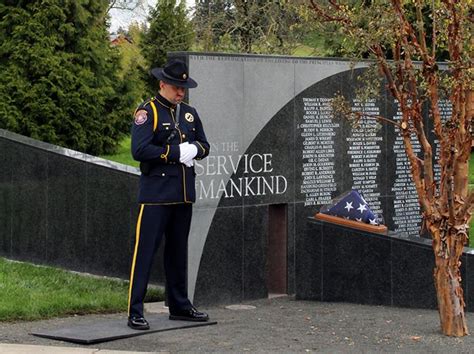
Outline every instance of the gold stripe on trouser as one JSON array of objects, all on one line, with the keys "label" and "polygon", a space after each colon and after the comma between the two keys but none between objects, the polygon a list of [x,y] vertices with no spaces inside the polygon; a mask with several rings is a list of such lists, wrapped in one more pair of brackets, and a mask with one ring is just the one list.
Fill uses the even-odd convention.
[{"label": "gold stripe on trouser", "polygon": [[140,209],[139,216],[137,221],[136,230],[136,236],[134,252],[131,269],[130,280],[129,288],[128,301],[128,314],[130,317],[131,298],[132,288],[133,284],[135,267],[136,263],[136,259],[138,251],[139,242],[140,236],[140,230],[142,217],[145,205],[143,204],[142,204]]}]

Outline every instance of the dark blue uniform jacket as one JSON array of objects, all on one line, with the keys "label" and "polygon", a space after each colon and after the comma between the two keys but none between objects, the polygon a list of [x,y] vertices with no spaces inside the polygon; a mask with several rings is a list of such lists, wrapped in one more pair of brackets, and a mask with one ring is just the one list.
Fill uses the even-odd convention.
[{"label": "dark blue uniform jacket", "polygon": [[158,95],[152,99],[143,103],[137,108],[132,128],[132,155],[134,159],[141,162],[143,172],[140,178],[138,203],[163,204],[188,203],[195,202],[195,174],[194,167],[187,167],[179,161],[180,153],[179,144],[185,142],[196,145],[198,152],[195,159],[199,160],[209,155],[209,144],[206,138],[201,121],[196,110],[185,103],[181,103],[179,117],[176,117],[176,107],[161,96]]}]

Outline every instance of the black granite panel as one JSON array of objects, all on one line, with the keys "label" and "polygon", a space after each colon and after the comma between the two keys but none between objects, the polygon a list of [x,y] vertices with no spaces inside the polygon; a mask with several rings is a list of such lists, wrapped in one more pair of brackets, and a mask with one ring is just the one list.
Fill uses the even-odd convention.
[{"label": "black granite panel", "polygon": [[294,174],[294,102],[292,99],[271,119],[257,136],[247,150],[246,153],[249,157],[249,163],[247,168],[243,165],[244,171],[243,175],[252,181],[249,185],[246,196],[243,200],[244,205],[267,204],[273,204],[286,203],[294,198],[295,181]]},{"label": "black granite panel", "polygon": [[[38,141],[0,129],[0,209],[0,254],[13,258],[38,263],[45,263],[75,270],[80,270],[128,278],[130,269],[130,260],[133,252],[134,233],[137,211],[136,198],[137,194],[138,176],[135,168],[124,166],[98,158]],[[152,280],[156,282],[163,277],[162,267],[158,266],[158,276],[152,273]]]},{"label": "black granite panel", "polygon": [[[433,279],[434,256],[429,240],[417,238],[401,238],[393,234],[386,236],[362,232],[352,229],[308,218],[305,242],[297,243],[296,299],[331,301],[346,301],[360,303],[378,304],[418,308],[437,308],[436,294]],[[473,277],[470,270],[474,261],[474,254],[468,252],[462,255],[461,273],[464,296],[468,311],[472,311],[473,285]],[[312,274],[318,274],[322,270],[324,275],[312,281]],[[317,251],[323,239],[323,251]],[[322,258],[322,261],[316,261],[314,257]]]},{"label": "black granite panel", "polygon": [[412,242],[394,239],[392,243],[392,301],[394,306],[421,308],[437,308],[436,294],[433,279],[434,257],[431,246]]},{"label": "black granite panel", "polygon": [[198,174],[197,178],[196,191],[197,195],[201,195],[208,196],[207,199],[216,198],[220,198],[219,203],[219,207],[242,207],[245,195],[253,191],[253,184],[256,182],[249,184],[250,190],[246,190],[246,183],[248,176],[244,173],[245,169],[245,159],[241,158],[235,169],[235,173],[231,173],[229,179],[223,178],[223,168],[219,174],[219,166],[225,166],[227,172],[234,168],[233,165],[237,163],[236,158],[230,156],[226,157],[222,155],[218,155],[216,156],[209,156],[202,162],[211,173],[213,177],[210,182],[206,182],[206,178],[200,178]]},{"label": "black granite panel", "polygon": [[243,249],[243,207],[230,207],[228,208],[218,208],[214,216],[204,247],[197,278],[194,296],[194,303],[198,305],[203,304],[217,304],[222,303],[229,304],[242,301],[243,285],[242,279]]},{"label": "black granite panel", "polygon": [[[431,240],[416,238],[410,238],[410,241],[400,240],[395,239],[393,246],[394,258],[401,254],[406,254],[397,261],[392,262],[398,266],[393,268],[393,301],[394,305],[399,306],[419,308],[430,308],[437,309],[437,305],[436,290],[433,277],[433,273],[435,264],[434,256],[431,244]],[[469,300],[474,294],[469,293],[473,289],[469,287],[470,281],[470,275],[468,271],[468,258],[473,256],[468,254],[461,255],[461,285],[463,289],[466,305],[469,304]],[[470,311],[468,306],[466,307]]]},{"label": "black granite panel", "polygon": [[[384,137],[381,143],[381,152],[378,161],[379,178],[378,183],[380,183],[379,189],[380,195],[379,199],[381,203],[381,208],[380,212],[383,219],[383,223],[386,224],[385,220],[389,211],[388,206],[393,204],[393,200],[391,196],[391,191],[393,182],[389,177],[387,170],[388,162],[393,154],[391,148],[393,145],[394,138],[393,129],[393,125],[388,123],[379,123],[378,127],[380,130],[378,136]],[[389,108],[387,104],[387,99],[388,92],[381,92],[381,99],[377,101],[382,116],[386,118],[389,114]]]},{"label": "black granite panel", "polygon": [[110,168],[114,170],[137,175],[139,174],[138,168],[93,156],[80,152],[47,143],[14,133],[1,129],[0,130],[0,138],[7,142],[13,146],[19,144],[33,148],[38,151],[47,152],[75,159],[82,161],[86,161],[92,164]]},{"label": "black granite panel", "polygon": [[9,144],[0,138],[0,218],[0,255],[8,257],[11,255],[12,232],[11,228],[12,210],[12,174],[11,170],[12,166],[11,161],[11,149]]},{"label": "black granite panel", "polygon": [[14,182],[12,190],[12,248],[11,257],[36,262],[43,263],[48,252],[48,246],[46,241],[48,224],[47,223],[48,196],[47,189],[48,155],[42,151],[20,144],[12,144],[11,155],[12,171],[12,175]]},{"label": "black granite panel", "polygon": [[[298,262],[301,266],[302,262],[309,261],[312,265],[315,260],[309,260],[305,257],[310,254],[308,254],[305,248],[303,248],[298,244],[301,237],[306,234],[308,219],[313,220],[313,216],[319,211],[319,207],[311,205],[306,207],[304,203],[301,202],[293,204],[294,208],[293,226],[294,230],[294,252],[292,256],[293,260],[293,267],[289,261],[289,268],[292,266],[294,270],[294,293],[298,293],[298,286],[296,282],[299,276],[297,266]],[[312,282],[322,280],[322,267],[321,269],[321,273],[310,275],[313,277],[317,280],[312,280]],[[303,250],[304,254],[300,254],[301,250]],[[306,242],[303,244],[307,246]],[[320,242],[317,239],[316,242]],[[322,261],[322,258],[319,260]]]},{"label": "black granite panel", "polygon": [[288,294],[295,294],[295,261],[297,252],[296,251],[296,227],[295,216],[296,210],[295,203],[291,203],[287,205],[287,226],[288,238],[287,251],[288,257],[287,261],[288,275]]},{"label": "black granite panel", "polygon": [[47,217],[48,215],[47,259],[47,263],[78,271],[83,271],[85,267],[83,258],[89,251],[86,247],[86,228],[87,192],[86,188],[87,184],[87,164],[78,160],[70,159],[54,154],[50,154],[48,161],[48,182],[47,186],[48,200],[48,204]]},{"label": "black granite panel", "polygon": [[[340,125],[340,132],[335,143],[336,148],[337,170],[337,179],[338,189],[336,197],[354,187],[354,170],[358,168],[364,168],[363,161],[353,161],[353,156],[349,155],[351,144],[350,140],[355,130],[359,130],[360,126],[354,125],[344,115],[336,114],[336,118]],[[336,94],[338,95],[342,95],[350,106],[354,106],[355,90],[360,87],[360,83],[358,82],[358,78],[362,73],[362,69],[357,69],[352,71],[342,73],[336,76],[345,81],[342,86]],[[356,134],[361,134],[360,140],[363,141],[368,132],[365,128]],[[355,163],[360,163],[360,166],[350,166]],[[358,107],[354,110],[361,111]]]},{"label": "black granite panel", "polygon": [[266,276],[265,267],[268,249],[266,240],[268,236],[268,205],[261,206],[248,206],[244,208],[243,225],[244,246],[243,255],[243,300],[257,299],[262,298],[267,296]]},{"label": "black granite panel", "polygon": [[87,217],[86,244],[87,251],[84,255],[87,272],[119,276],[128,278],[130,269],[130,237],[129,233],[131,226],[131,208],[136,197],[132,199],[129,189],[129,177],[121,172],[114,172],[101,167],[90,165],[87,171],[87,187],[88,193],[86,217]]},{"label": "black granite panel", "polygon": [[[388,226],[389,230],[393,230],[407,236],[419,236],[421,228],[421,215],[416,191],[412,180],[409,162],[405,152],[403,141],[398,128],[393,125],[387,125],[387,134],[386,138],[387,144],[386,165],[385,172],[387,180],[387,198],[384,202],[384,212],[385,224]],[[401,118],[397,102],[389,95],[387,95],[386,104],[386,117],[395,121],[399,122]],[[423,158],[420,145],[417,140],[416,136],[413,132],[412,137],[413,148],[415,152],[419,150],[418,155],[422,160]]]},{"label": "black granite panel", "polygon": [[[378,124],[375,119],[364,116],[357,124],[347,129],[348,121],[343,118],[343,124],[345,129],[343,133],[343,145],[345,143],[346,149],[343,154],[344,166],[344,176],[352,176],[352,183],[349,184],[349,178],[345,178],[343,182],[343,190],[356,189],[363,195],[369,206],[372,210],[378,214],[382,214],[383,210],[382,198],[386,194],[387,184],[386,174],[384,168],[386,156],[386,140],[388,128],[386,124]],[[385,104],[383,96],[374,97],[366,101],[360,101],[356,94],[363,84],[360,78],[363,77],[365,69],[358,69],[351,73],[347,72],[344,73],[348,83],[342,89],[341,93],[352,107],[355,110],[372,116],[377,115],[381,115],[385,110]]]},{"label": "black granite panel", "polygon": [[[342,75],[334,75],[316,83],[295,97],[294,101],[295,127],[295,200],[297,202],[305,201],[307,205],[315,205],[319,207],[329,202],[330,199],[339,195],[348,188],[343,183],[351,183],[345,169],[346,161],[346,145],[344,139],[347,128],[343,120],[334,120],[328,101],[309,102],[316,105],[313,109],[305,106],[305,99],[316,100],[328,100],[341,90],[347,79]],[[314,115],[313,119],[304,117]],[[331,136],[332,132],[336,135]],[[326,138],[331,140],[322,140]]]},{"label": "black granite panel", "polygon": [[[385,225],[391,230],[395,229],[393,218],[395,212],[394,207],[395,194],[399,193],[396,190],[394,191],[397,175],[396,171],[397,167],[397,157],[393,150],[395,145],[397,132],[395,126],[390,124],[385,128],[387,129],[386,142],[386,146],[385,165],[383,166],[387,181],[386,194],[386,198],[383,205],[383,213]],[[393,101],[388,95],[385,104],[385,117],[392,119],[397,112],[397,108]]]},{"label": "black granite panel", "polygon": [[385,236],[369,234],[352,229],[342,227],[325,222],[322,227],[323,243],[322,251],[323,263],[323,301],[345,301],[365,304],[390,305],[390,273],[391,269],[390,256],[390,244]]},{"label": "black granite panel", "polygon": [[463,254],[460,259],[461,261],[461,265],[460,269],[461,275],[461,285],[463,290],[464,298],[466,306],[466,310],[469,311],[468,308],[468,303],[469,298],[473,299],[472,298],[468,291],[467,276],[467,261],[468,255],[464,253]]},{"label": "black granite panel", "polygon": [[474,250],[471,249],[466,255],[466,257],[462,260],[465,265],[465,274],[462,280],[464,288],[465,285],[465,291],[464,295],[466,306],[467,311],[474,312]]},{"label": "black granite panel", "polygon": [[[314,300],[319,301],[323,300],[323,257],[322,248],[323,236],[322,232],[323,228],[321,222],[308,222],[305,217],[305,224],[299,224],[300,228],[295,233],[295,289],[296,299],[301,300]],[[298,205],[294,209],[299,210]],[[306,225],[306,230],[302,228]]]}]

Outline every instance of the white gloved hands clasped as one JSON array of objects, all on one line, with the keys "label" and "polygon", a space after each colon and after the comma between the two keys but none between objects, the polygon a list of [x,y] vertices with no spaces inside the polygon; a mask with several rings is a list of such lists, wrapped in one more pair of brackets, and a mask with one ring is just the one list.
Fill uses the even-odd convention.
[{"label": "white gloved hands clasped", "polygon": [[195,156],[196,156],[198,151],[196,146],[192,144],[189,144],[189,142],[184,142],[186,143],[182,143],[179,145],[180,151],[180,156],[179,161],[189,167],[193,166],[194,162],[193,160]]}]

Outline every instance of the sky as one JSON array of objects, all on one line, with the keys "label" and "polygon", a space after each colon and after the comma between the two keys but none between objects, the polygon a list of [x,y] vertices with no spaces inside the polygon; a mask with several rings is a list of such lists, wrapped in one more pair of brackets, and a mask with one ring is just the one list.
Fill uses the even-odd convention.
[{"label": "sky", "polygon": [[[145,22],[147,17],[148,8],[156,5],[157,0],[147,0],[144,8],[139,8],[134,11],[135,12],[113,9],[110,12],[111,20],[111,24],[109,32],[114,33],[120,27],[127,29],[129,25],[132,21],[141,22]],[[195,0],[186,0],[186,5],[188,8],[194,6]]]}]

